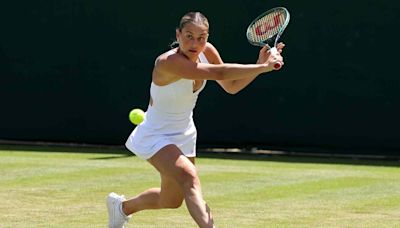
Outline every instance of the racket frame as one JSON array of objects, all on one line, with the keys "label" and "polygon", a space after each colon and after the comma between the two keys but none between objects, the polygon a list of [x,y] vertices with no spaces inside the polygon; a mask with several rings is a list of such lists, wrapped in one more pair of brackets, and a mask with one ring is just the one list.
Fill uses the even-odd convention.
[{"label": "racket frame", "polygon": [[[266,45],[267,45],[271,48],[267,41],[269,41],[275,36],[273,47],[276,47],[276,45],[279,39],[283,32],[286,28],[290,20],[290,15],[288,10],[284,7],[275,7],[261,14],[255,19],[251,22],[247,29],[246,34],[247,39],[249,43],[255,46],[259,46],[262,47]],[[259,42],[254,41],[249,37],[251,32],[251,28],[258,20],[267,15],[275,11],[284,11],[286,15],[285,21],[284,23],[279,29],[277,33],[271,37],[263,41]]]}]

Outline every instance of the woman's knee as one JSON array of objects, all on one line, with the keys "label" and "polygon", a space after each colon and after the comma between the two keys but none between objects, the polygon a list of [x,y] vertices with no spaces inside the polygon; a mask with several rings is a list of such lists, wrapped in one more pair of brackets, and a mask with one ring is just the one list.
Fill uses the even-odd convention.
[{"label": "woman's knee", "polygon": [[167,208],[174,209],[178,208],[182,205],[183,201],[183,197],[179,199],[172,199],[174,200],[168,199],[164,200],[160,202],[161,209],[162,208]]},{"label": "woman's knee", "polygon": [[183,190],[182,190],[180,185],[173,179],[164,177],[163,175],[162,180],[160,196],[160,207],[163,208],[179,208],[182,204],[184,199],[184,195]]},{"label": "woman's knee", "polygon": [[162,175],[164,175],[172,179],[182,187],[197,185],[199,184],[199,180],[196,167],[195,166],[192,161],[188,159],[188,158],[181,154],[179,155],[171,158],[173,162],[171,166],[166,169],[163,170]]},{"label": "woman's knee", "polygon": [[173,179],[180,187],[186,189],[189,187],[196,187],[200,185],[200,183],[197,172],[196,168],[192,161],[185,157],[176,145],[168,145],[163,148],[155,155],[148,161],[160,172],[162,176]]},{"label": "woman's knee", "polygon": [[181,169],[177,177],[176,177],[178,182],[183,188],[184,189],[191,188],[195,187],[193,188],[199,187],[200,183],[197,171],[194,165],[188,165],[188,166],[181,168]]}]

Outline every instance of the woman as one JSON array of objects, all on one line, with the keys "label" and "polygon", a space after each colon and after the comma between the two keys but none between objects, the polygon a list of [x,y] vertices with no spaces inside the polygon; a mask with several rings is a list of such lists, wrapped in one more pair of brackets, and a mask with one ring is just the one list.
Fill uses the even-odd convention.
[{"label": "woman", "polygon": [[244,88],[259,75],[266,72],[272,71],[275,63],[284,64],[281,54],[284,44],[280,43],[277,48],[279,53],[274,55],[270,54],[267,47],[263,47],[260,51],[258,60],[256,64],[230,64],[224,63],[215,47],[207,41],[209,28],[208,20],[200,12],[190,12],[182,17],[179,28],[176,29],[176,38],[179,46],[160,55],[156,60],[152,75],[152,81],[150,91],[150,101],[144,122],[137,126],[128,139],[126,143],[127,148],[141,158],[147,161],[159,171],[161,178],[161,187],[149,189],[135,197],[128,200],[121,196],[111,192],[107,198],[110,227],[122,227],[128,220],[133,213],[146,209],[179,208],[184,200],[192,217],[199,227],[215,227],[210,210],[202,197],[200,182],[195,166],[196,146],[196,129],[192,117],[192,111],[194,107],[199,93],[204,87],[207,80],[216,80],[227,93],[234,94]]}]

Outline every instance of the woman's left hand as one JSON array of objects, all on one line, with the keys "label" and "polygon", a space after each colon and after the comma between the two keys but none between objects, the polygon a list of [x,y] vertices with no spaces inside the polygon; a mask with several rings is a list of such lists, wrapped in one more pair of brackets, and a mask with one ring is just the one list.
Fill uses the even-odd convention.
[{"label": "woman's left hand", "polygon": [[[258,58],[257,63],[263,63],[267,61],[270,55],[270,52],[268,50],[270,49],[269,45],[264,45],[266,46],[262,47],[259,53],[259,57]],[[282,53],[283,49],[285,46],[285,44],[281,42],[279,43],[278,43],[276,47],[279,53]]]}]

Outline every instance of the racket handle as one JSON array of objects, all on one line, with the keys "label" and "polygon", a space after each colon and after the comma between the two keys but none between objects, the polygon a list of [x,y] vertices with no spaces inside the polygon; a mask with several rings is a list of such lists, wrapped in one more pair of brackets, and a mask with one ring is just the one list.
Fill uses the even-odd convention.
[{"label": "racket handle", "polygon": [[[279,53],[277,49],[275,48],[277,47],[274,47],[270,49],[270,53],[272,54],[276,54]],[[282,67],[281,63],[275,63],[274,65],[274,69],[277,70],[278,70]]]}]

